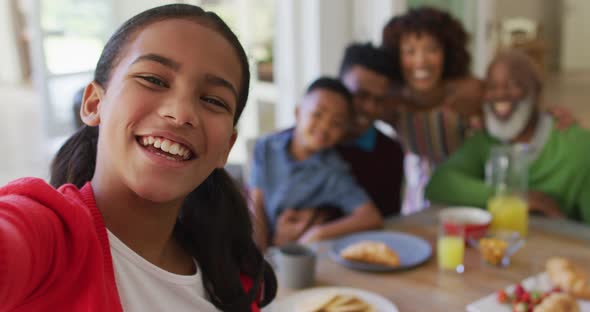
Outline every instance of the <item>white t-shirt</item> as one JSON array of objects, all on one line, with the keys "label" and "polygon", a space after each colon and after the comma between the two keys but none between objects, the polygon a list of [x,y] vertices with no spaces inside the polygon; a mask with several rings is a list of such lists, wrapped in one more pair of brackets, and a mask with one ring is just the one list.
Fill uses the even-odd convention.
[{"label": "white t-shirt", "polygon": [[206,298],[201,275],[197,266],[197,273],[193,275],[179,275],[164,270],[147,261],[128,247],[107,229],[109,239],[117,287],[124,311],[129,312],[139,311],[144,312],[152,312],[171,311],[178,312],[189,311],[216,312],[218,311]]}]

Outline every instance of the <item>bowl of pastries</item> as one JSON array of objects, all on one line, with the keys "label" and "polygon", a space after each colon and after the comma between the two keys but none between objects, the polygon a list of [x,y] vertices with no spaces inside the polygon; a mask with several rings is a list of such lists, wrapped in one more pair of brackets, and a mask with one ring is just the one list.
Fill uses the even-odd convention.
[{"label": "bowl of pastries", "polygon": [[510,258],[523,246],[525,241],[518,232],[502,230],[489,231],[485,236],[484,236],[476,240],[471,238],[468,241],[470,245],[478,250],[483,261],[489,264],[497,266],[508,266],[510,263]]}]

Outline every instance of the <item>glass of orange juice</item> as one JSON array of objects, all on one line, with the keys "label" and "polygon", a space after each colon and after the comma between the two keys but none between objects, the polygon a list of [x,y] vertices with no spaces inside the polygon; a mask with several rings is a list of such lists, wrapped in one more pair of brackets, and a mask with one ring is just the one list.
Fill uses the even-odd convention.
[{"label": "glass of orange juice", "polygon": [[486,166],[486,180],[493,190],[493,195],[488,199],[487,208],[492,216],[492,221],[491,228],[494,230],[508,230],[517,231],[523,237],[527,235],[528,231],[528,204],[526,198],[528,182],[528,168],[530,156],[530,151],[527,145],[519,144],[507,145],[497,146],[491,149],[490,158]]},{"label": "glass of orange juice", "polygon": [[440,219],[439,231],[437,241],[437,260],[439,269],[445,271],[453,271],[459,273],[464,273],[464,262],[463,264],[465,249],[465,243],[464,239],[465,227],[463,224],[455,222],[449,219]]}]

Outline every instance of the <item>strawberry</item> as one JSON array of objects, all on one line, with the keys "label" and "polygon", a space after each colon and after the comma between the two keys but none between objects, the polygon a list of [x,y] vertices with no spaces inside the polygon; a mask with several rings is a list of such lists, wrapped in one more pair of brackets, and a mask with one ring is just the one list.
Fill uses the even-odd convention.
[{"label": "strawberry", "polygon": [[497,293],[497,299],[499,303],[507,303],[508,301],[508,297],[505,291],[503,290],[499,290]]},{"label": "strawberry", "polygon": [[522,294],[526,292],[522,285],[521,284],[517,284],[515,287],[514,293],[516,297],[516,298],[520,298],[522,295]]},{"label": "strawberry", "polygon": [[543,298],[540,292],[538,291],[532,291],[530,294],[531,300],[530,302],[534,305],[535,305],[539,304],[542,300]]},{"label": "strawberry", "polygon": [[512,294],[507,294],[507,301],[510,303],[515,301],[516,299],[516,297]]},{"label": "strawberry", "polygon": [[523,302],[530,303],[531,301],[531,297],[530,293],[526,292],[524,292],[520,297],[520,301]]}]

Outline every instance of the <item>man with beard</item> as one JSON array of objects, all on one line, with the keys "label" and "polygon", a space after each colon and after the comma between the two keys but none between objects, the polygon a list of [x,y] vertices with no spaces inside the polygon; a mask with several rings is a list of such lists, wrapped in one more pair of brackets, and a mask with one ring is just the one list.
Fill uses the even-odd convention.
[{"label": "man with beard", "polygon": [[374,127],[374,122],[381,117],[394,71],[391,61],[391,56],[383,50],[374,47],[370,44],[352,44],[347,47],[340,68],[340,79],[353,96],[354,110],[354,118],[351,132],[347,141],[338,147],[341,156],[350,164],[352,172],[358,183],[364,188],[378,208],[383,216],[390,216],[399,214],[401,209],[401,188],[403,177],[403,160],[404,154],[400,143],[386,136]]},{"label": "man with beard", "polygon": [[516,51],[507,51],[497,56],[489,66],[485,84],[484,105],[486,132],[476,134],[465,142],[463,146],[442,165],[438,167],[427,188],[426,194],[429,199],[439,203],[485,207],[488,199],[492,194],[492,187],[485,183],[485,167],[490,155],[491,148],[496,145],[521,143],[528,144],[533,152],[529,159],[530,163],[528,177],[528,198],[529,210],[551,217],[565,217],[590,224],[590,164],[587,159],[590,152],[590,132],[574,126],[564,131],[557,130],[552,116],[540,112],[540,102],[542,87],[541,78],[532,61],[525,55]]}]

